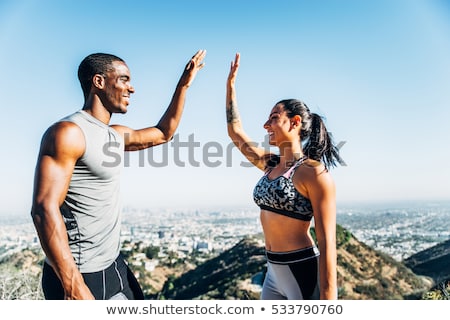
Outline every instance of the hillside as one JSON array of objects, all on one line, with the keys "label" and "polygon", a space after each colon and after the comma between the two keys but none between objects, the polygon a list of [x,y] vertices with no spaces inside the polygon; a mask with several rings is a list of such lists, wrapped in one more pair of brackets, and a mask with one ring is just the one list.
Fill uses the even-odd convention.
[{"label": "hillside", "polygon": [[263,278],[263,271],[265,267],[265,253],[262,238],[251,237],[241,240],[237,245],[194,269],[171,281],[166,283],[160,295],[166,299],[186,300],[199,299],[259,299],[259,294],[257,290],[251,288],[251,278]]},{"label": "hillside", "polygon": [[[359,300],[368,299],[420,299],[422,293],[431,288],[433,283],[428,279],[416,275],[403,264],[384,254],[376,251],[357,240],[350,232],[338,226],[337,236],[338,246],[338,275],[339,299]],[[161,296],[167,299],[259,299],[259,286],[255,285],[262,282],[265,268],[265,261],[263,244],[260,238],[247,238],[239,242],[236,246],[213,259],[173,280],[162,289]]]},{"label": "hillside", "polygon": [[438,244],[428,249],[419,252],[404,260],[404,264],[416,274],[427,276],[433,279],[436,283],[440,283],[446,280],[450,279],[450,240]]},{"label": "hillside", "polygon": [[374,249],[359,241],[348,231],[339,227],[338,230],[338,277],[339,299],[352,300],[367,300],[420,299],[423,293],[432,288],[433,282],[428,278],[416,275],[402,263],[383,253]]},{"label": "hillside", "polygon": [[40,285],[41,265],[43,257],[41,253],[33,250],[23,250],[23,251],[13,255],[6,261],[0,261],[0,300],[42,300],[43,296]]}]

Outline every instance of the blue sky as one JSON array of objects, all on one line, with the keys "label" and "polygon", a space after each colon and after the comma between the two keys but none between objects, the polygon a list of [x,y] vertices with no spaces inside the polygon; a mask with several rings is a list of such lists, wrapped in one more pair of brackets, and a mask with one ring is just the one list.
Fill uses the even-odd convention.
[{"label": "blue sky", "polygon": [[[336,142],[342,142],[341,154],[347,165],[331,170],[337,186],[338,203],[379,202],[423,200],[427,201],[450,200],[450,150],[448,140],[450,134],[450,3],[442,0],[312,1],[82,1],[24,1],[0,0],[0,59],[2,98],[1,132],[3,145],[0,170],[1,213],[29,214],[34,168],[42,132],[55,121],[81,108],[83,99],[76,73],[79,62],[91,52],[110,52],[127,60],[135,90],[127,115],[114,115],[111,121],[137,128],[156,124],[169,102],[176,83],[187,60],[199,49],[207,49],[206,66],[199,73],[188,93],[185,111],[176,136],[180,142],[195,141],[193,147],[159,146],[150,152],[130,155],[123,172],[122,193],[124,205],[151,208],[177,208],[184,209],[233,207],[252,207],[252,188],[262,173],[241,163],[246,160],[232,147],[226,133],[224,105],[225,99],[225,83],[230,63],[236,52],[241,52],[241,65],[237,81],[238,101],[245,128],[256,143],[263,143],[266,132],[261,127],[274,103],[285,98],[303,99],[312,110],[324,116]],[[166,164],[161,167],[151,166],[152,162]]]}]

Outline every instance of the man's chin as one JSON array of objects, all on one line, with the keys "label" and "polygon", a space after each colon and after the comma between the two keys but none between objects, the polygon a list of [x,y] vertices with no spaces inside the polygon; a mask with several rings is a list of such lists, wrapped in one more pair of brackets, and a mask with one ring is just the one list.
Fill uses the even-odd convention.
[{"label": "man's chin", "polygon": [[118,108],[116,113],[122,114],[126,114],[128,110],[128,108],[126,107],[122,107]]}]

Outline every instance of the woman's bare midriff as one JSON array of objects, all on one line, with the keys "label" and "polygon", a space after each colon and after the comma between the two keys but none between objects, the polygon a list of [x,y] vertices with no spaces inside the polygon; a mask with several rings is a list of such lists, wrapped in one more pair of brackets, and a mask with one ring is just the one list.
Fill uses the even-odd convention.
[{"label": "woman's bare midriff", "polygon": [[311,225],[311,221],[305,221],[292,218],[266,210],[261,210],[260,217],[265,239],[265,246],[267,250],[274,252],[284,252],[296,250],[313,246],[314,242],[309,231]]}]

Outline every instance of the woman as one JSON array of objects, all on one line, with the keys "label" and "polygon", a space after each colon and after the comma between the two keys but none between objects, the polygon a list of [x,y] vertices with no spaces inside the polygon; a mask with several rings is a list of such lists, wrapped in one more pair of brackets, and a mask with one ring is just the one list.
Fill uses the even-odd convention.
[{"label": "woman", "polygon": [[[231,66],[227,82],[226,109],[228,135],[243,154],[251,163],[265,173],[254,189],[254,200],[261,210],[260,215],[265,241],[267,261],[267,273],[264,281],[261,299],[337,299],[335,186],[328,169],[339,161],[338,149],[333,145],[331,136],[327,131],[321,117],[311,112],[303,102],[293,99],[280,101],[273,108],[264,126],[269,136],[269,143],[279,148],[279,154],[275,155],[255,145],[243,130],[236,102],[235,83],[240,57],[239,52]],[[313,217],[317,246],[310,232]]]}]

